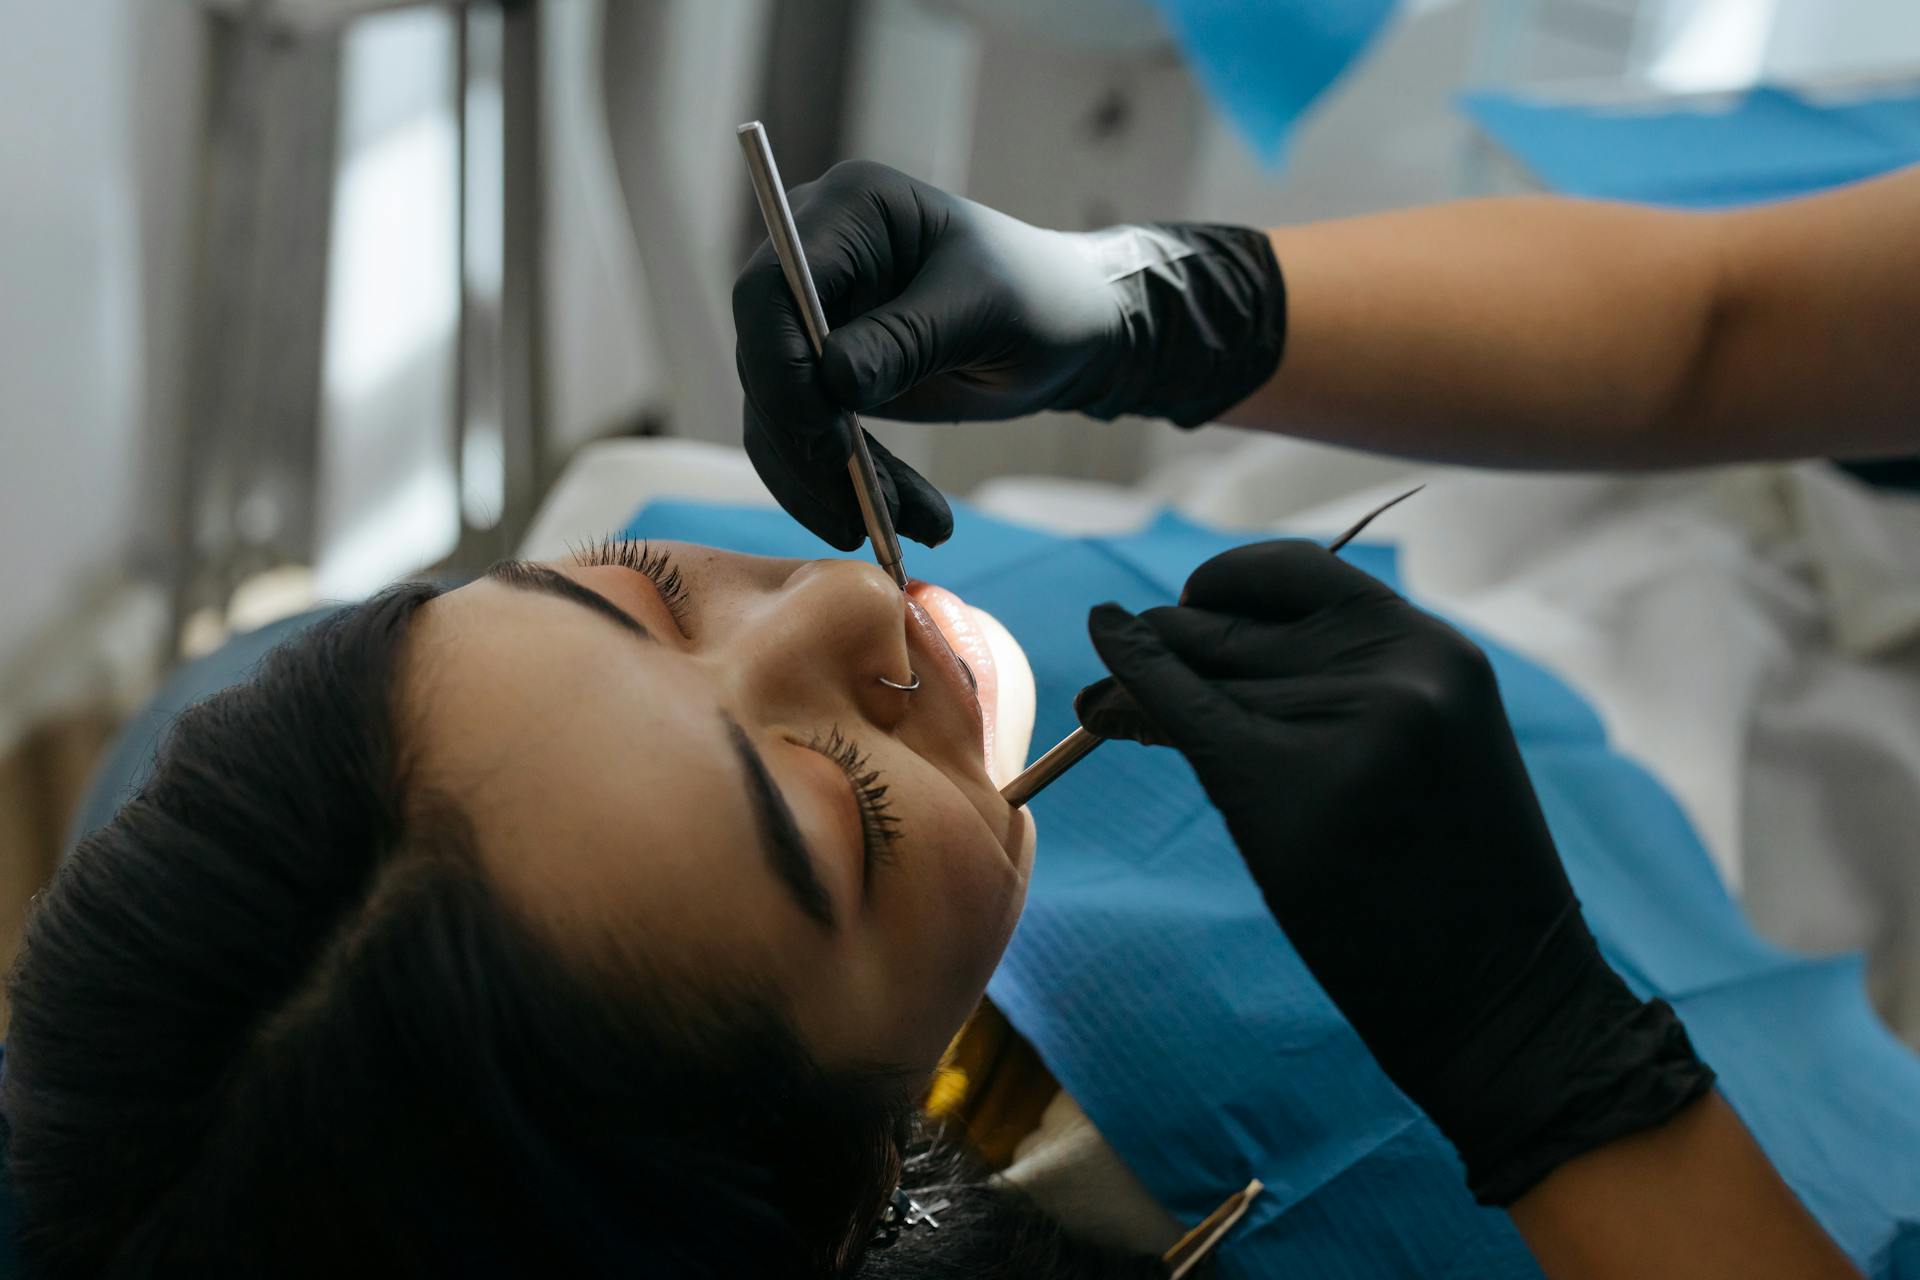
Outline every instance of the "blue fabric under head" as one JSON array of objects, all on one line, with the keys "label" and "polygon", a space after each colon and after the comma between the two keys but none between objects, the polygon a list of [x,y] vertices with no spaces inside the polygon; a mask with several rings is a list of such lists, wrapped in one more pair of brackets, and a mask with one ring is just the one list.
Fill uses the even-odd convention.
[{"label": "blue fabric under head", "polygon": [[[1027,911],[989,992],[1158,1200],[1191,1222],[1255,1175],[1269,1186],[1221,1258],[1223,1277],[1535,1277],[1540,1274],[1505,1215],[1473,1204],[1452,1149],[1386,1079],[1275,927],[1215,813],[1178,755],[1110,742],[1033,802],[1041,837]],[[1686,816],[1654,776],[1610,748],[1594,709],[1551,672],[1482,638],[1569,873],[1605,953],[1638,992],[1669,998],[1722,1078],[1724,1092],[1796,1190],[1849,1254],[1881,1280],[1918,1280],[1912,1224],[1920,1219],[1920,1060],[1878,1024],[1864,998],[1857,962],[1806,960],[1761,941],[1724,890]],[[1188,571],[1243,538],[1167,515],[1128,537],[1066,539],[1010,525],[957,506],[954,539],[936,550],[909,549],[911,572],[953,588],[998,617],[1026,648],[1038,685],[1037,750],[1071,730],[1073,693],[1103,673],[1084,633],[1087,607],[1110,598],[1135,609],[1173,600]],[[627,532],[781,555],[831,554],[779,512],[660,502],[641,511]],[[1391,549],[1357,544],[1343,554],[1391,584],[1399,580]]]},{"label": "blue fabric under head", "polygon": [[1619,106],[1571,105],[1494,92],[1470,94],[1461,100],[1464,110],[1484,130],[1519,159],[1547,189],[1567,194],[1687,207],[1729,206],[1797,196],[1884,173],[1920,161],[1920,93],[1913,89],[1833,102],[1814,102],[1786,90],[1765,87],[1743,94],[1691,103]]}]

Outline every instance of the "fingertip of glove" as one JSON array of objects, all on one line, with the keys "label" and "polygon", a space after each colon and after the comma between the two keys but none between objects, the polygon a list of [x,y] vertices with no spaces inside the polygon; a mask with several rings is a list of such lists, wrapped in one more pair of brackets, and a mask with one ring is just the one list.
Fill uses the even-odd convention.
[{"label": "fingertip of glove", "polygon": [[1076,694],[1073,705],[1076,716],[1084,724],[1089,713],[1097,710],[1104,701],[1118,685],[1112,676],[1108,676],[1084,687]]},{"label": "fingertip of glove", "polygon": [[846,553],[858,552],[867,541],[867,535],[863,525],[856,524],[851,526],[836,525],[828,527],[809,526],[812,532],[837,550]]},{"label": "fingertip of glove", "polygon": [[950,515],[943,520],[926,517],[903,516],[897,531],[904,536],[930,549],[938,547],[950,539],[953,531],[953,525]]},{"label": "fingertip of glove", "polygon": [[1096,639],[1105,635],[1115,635],[1133,621],[1133,615],[1116,601],[1101,601],[1087,610],[1087,633]]},{"label": "fingertip of glove", "polygon": [[890,511],[898,533],[929,547],[939,546],[951,536],[954,526],[952,510],[944,495],[914,468],[897,458],[869,433],[867,437],[876,468],[886,488]]},{"label": "fingertip of glove", "polygon": [[1083,688],[1075,698],[1074,707],[1076,718],[1083,728],[1102,738],[1131,740],[1146,745],[1166,745],[1169,741],[1115,677],[1109,676]]},{"label": "fingertip of glove", "polygon": [[816,463],[841,461],[851,454],[851,425],[845,413],[835,412],[815,418],[796,418],[791,424],[793,437],[798,441],[803,455],[807,461]]},{"label": "fingertip of glove", "polygon": [[1132,736],[1127,730],[1131,727],[1130,722],[1114,714],[1111,708],[1112,695],[1076,699],[1074,710],[1077,721],[1081,727],[1103,739],[1128,738]]},{"label": "fingertip of glove", "polygon": [[905,394],[923,375],[930,340],[904,325],[891,305],[883,305],[852,320],[830,333],[820,357],[821,382],[835,401],[857,411],[874,411]]},{"label": "fingertip of glove", "polygon": [[[753,383],[743,368],[742,430],[744,443],[760,445],[771,452],[809,463],[840,462],[851,452],[850,420],[844,411],[820,399],[815,388],[780,386],[772,394],[755,396]],[[782,410],[776,418],[765,412],[761,406],[777,401]]]},{"label": "fingertip of glove", "polygon": [[1109,601],[1095,606],[1089,611],[1088,630],[1096,651],[1110,668],[1126,656],[1138,651],[1145,638],[1142,633],[1146,630],[1139,617],[1115,602]]},{"label": "fingertip of glove", "polygon": [[731,293],[732,310],[743,335],[766,316],[768,303],[783,296],[784,278],[769,239],[763,238],[735,276]]},{"label": "fingertip of glove", "polygon": [[870,359],[864,342],[860,338],[861,328],[856,321],[831,332],[825,342],[819,360],[819,369],[822,385],[833,400],[859,412],[874,406],[867,394],[871,381]]},{"label": "fingertip of glove", "polygon": [[1367,575],[1314,541],[1290,538],[1250,543],[1227,550],[1200,564],[1188,577],[1179,600],[1183,606],[1243,612],[1271,619],[1303,615],[1342,593]]},{"label": "fingertip of glove", "polygon": [[944,495],[911,468],[897,462],[895,476],[900,492],[899,518],[903,529],[911,537],[930,547],[939,545],[949,539],[954,529],[954,520],[951,507]]}]

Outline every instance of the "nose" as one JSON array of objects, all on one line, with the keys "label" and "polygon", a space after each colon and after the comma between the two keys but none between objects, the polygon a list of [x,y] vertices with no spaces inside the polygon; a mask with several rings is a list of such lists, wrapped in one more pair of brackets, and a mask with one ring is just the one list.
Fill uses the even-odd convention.
[{"label": "nose", "polygon": [[813,721],[854,713],[889,731],[906,712],[908,693],[883,686],[880,678],[911,684],[904,597],[889,577],[872,564],[849,560],[808,561],[793,571],[779,587],[752,602],[727,640],[727,667],[743,705],[760,707],[769,716],[792,714]]}]

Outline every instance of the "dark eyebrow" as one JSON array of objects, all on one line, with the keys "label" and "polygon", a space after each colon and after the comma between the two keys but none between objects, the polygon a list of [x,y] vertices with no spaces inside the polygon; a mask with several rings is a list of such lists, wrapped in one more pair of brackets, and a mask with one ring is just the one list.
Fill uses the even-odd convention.
[{"label": "dark eyebrow", "polygon": [[485,577],[517,589],[543,593],[591,610],[611,620],[642,639],[652,642],[656,639],[636,618],[601,595],[546,565],[522,560],[503,560],[489,567]]},{"label": "dark eyebrow", "polygon": [[[820,881],[798,824],[756,748],[738,722],[723,711],[721,717],[741,762],[766,858],[803,913],[829,930],[836,929],[830,896]],[[643,639],[655,643],[655,638],[638,620],[597,593],[546,565],[522,560],[503,560],[489,567],[484,576],[514,588],[550,595],[596,612]]]},{"label": "dark eyebrow", "polygon": [[766,767],[765,762],[739,723],[723,711],[722,720],[742,765],[761,836],[763,849],[771,866],[802,912],[828,930],[836,929],[830,897],[816,874],[814,863],[794,817]]}]

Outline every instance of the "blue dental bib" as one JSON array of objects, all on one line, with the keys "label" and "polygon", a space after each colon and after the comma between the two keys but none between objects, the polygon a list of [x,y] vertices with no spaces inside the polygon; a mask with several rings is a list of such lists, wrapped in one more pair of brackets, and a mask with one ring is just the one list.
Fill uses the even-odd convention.
[{"label": "blue dental bib", "polygon": [[[1152,1193],[1189,1223],[1256,1175],[1268,1186],[1221,1255],[1222,1277],[1540,1276],[1506,1214],[1473,1203],[1452,1148],[1381,1072],[1277,928],[1192,772],[1177,754],[1113,741],[1033,801],[1040,837],[1027,910],[988,992]],[[1670,1000],[1721,1079],[1721,1089],[1801,1198],[1852,1257],[1879,1280],[1920,1280],[1920,1059],[1880,1025],[1867,1002],[1858,958],[1811,959],[1772,946],[1749,928],[1677,803],[1647,770],[1610,749],[1595,711],[1551,672],[1483,640],[1566,867],[1606,956],[1637,992]],[[1172,601],[1193,566],[1246,539],[1167,514],[1130,536],[1072,539],[1023,528],[958,507],[954,538],[938,549],[910,548],[911,571],[994,613],[1025,647],[1037,682],[1036,750],[1071,730],[1073,694],[1103,673],[1084,631],[1087,608],[1109,598],[1135,610]],[[642,509],[624,532],[784,557],[835,554],[778,511],[661,501]],[[1396,559],[1388,547],[1353,545],[1343,555],[1396,586]]]}]

